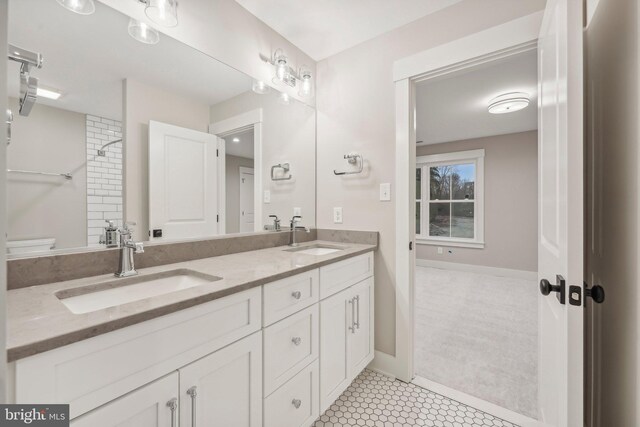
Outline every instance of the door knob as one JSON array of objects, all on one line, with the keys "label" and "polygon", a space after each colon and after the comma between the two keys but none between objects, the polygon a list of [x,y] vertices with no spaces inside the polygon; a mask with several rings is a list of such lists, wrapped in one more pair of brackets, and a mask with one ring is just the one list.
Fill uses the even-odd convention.
[{"label": "door knob", "polygon": [[589,289],[585,282],[585,297],[591,297],[595,303],[600,303],[604,302],[605,298],[605,292],[602,286],[596,285]]},{"label": "door knob", "polygon": [[543,295],[548,296],[552,292],[556,292],[557,294],[556,296],[561,304],[565,304],[565,279],[560,275],[556,275],[556,284],[554,285],[550,283],[547,279],[542,279],[539,284],[540,290]]}]

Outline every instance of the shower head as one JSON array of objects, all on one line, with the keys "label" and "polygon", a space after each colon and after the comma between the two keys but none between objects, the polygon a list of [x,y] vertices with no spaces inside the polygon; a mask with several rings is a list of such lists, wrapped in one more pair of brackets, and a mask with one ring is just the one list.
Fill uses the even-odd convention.
[{"label": "shower head", "polygon": [[111,145],[122,141],[122,139],[118,139],[107,143],[101,147],[98,151],[98,156],[102,156],[102,157],[106,156],[106,152],[104,149],[109,146]]}]

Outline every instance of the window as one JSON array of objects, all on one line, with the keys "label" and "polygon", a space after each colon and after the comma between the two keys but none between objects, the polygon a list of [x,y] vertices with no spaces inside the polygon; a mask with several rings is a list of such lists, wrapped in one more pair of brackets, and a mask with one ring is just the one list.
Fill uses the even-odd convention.
[{"label": "window", "polygon": [[467,151],[418,157],[416,173],[416,232],[418,243],[470,247],[484,247],[483,211],[484,150]]}]

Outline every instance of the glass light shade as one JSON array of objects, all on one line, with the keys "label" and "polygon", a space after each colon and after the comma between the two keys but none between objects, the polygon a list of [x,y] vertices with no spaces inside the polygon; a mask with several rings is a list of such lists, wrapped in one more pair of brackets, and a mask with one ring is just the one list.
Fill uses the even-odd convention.
[{"label": "glass light shade", "polygon": [[177,10],[178,3],[177,0],[146,0],[147,4],[145,8],[145,14],[152,22],[165,27],[174,27],[178,25]]},{"label": "glass light shade", "polygon": [[258,94],[266,94],[270,92],[270,88],[267,84],[262,81],[254,80],[253,83],[252,88],[253,92],[254,92]]},{"label": "glass light shade", "polygon": [[283,105],[289,105],[290,103],[290,96],[286,93],[281,93],[278,99],[279,103]]},{"label": "glass light shade", "polygon": [[303,67],[300,72],[301,82],[300,86],[299,95],[303,97],[307,97],[311,95],[312,88],[311,79],[312,79],[311,72],[307,69]]},{"label": "glass light shade", "polygon": [[58,3],[67,9],[75,13],[83,15],[89,15],[95,13],[95,7],[94,0],[57,0]]},{"label": "glass light shade", "polygon": [[138,41],[147,44],[158,44],[160,36],[157,30],[154,29],[147,24],[138,20],[131,18],[129,22],[128,31],[130,36]]},{"label": "glass light shade", "polygon": [[530,102],[529,95],[521,92],[513,92],[501,95],[493,99],[489,102],[488,111],[492,114],[504,114],[518,111],[527,107]]}]

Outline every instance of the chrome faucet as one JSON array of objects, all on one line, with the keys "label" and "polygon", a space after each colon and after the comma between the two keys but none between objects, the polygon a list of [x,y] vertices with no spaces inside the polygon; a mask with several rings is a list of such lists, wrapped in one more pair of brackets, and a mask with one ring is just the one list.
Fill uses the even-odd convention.
[{"label": "chrome faucet", "polygon": [[132,231],[129,226],[135,225],[135,222],[126,222],[123,228],[119,230],[120,236],[120,253],[118,270],[115,274],[116,277],[126,277],[133,276],[138,274],[134,266],[134,259],[133,255],[139,253],[144,253],[143,242],[134,242],[132,238]]},{"label": "chrome faucet", "polygon": [[309,233],[310,229],[306,227],[300,226],[296,226],[296,224],[300,221],[302,217],[298,215],[296,215],[292,217],[290,224],[290,241],[289,246],[294,247],[295,247],[299,245],[296,241],[296,231],[299,230],[303,230]]}]

